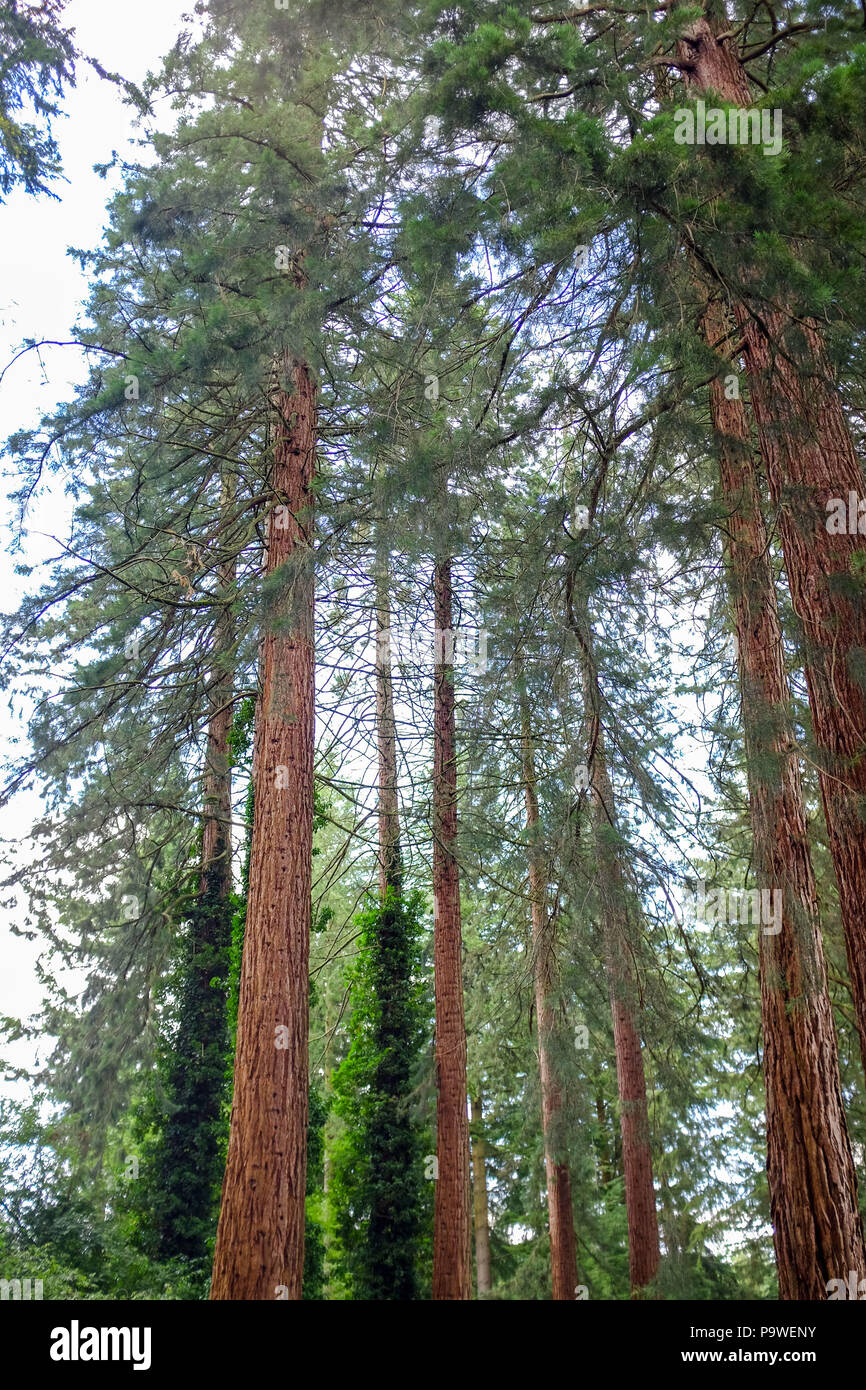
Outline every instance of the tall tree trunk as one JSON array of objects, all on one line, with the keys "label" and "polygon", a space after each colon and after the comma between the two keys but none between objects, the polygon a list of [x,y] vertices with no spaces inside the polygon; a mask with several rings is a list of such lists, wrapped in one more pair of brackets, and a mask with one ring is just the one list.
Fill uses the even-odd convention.
[{"label": "tall tree trunk", "polygon": [[[235,621],[231,609],[236,573],[236,559],[232,556],[217,567],[220,607],[214,626],[214,643],[215,659],[210,674],[209,705],[210,709],[205,760],[203,796],[205,817],[203,828],[200,894],[221,903],[227,901],[231,888],[231,782],[229,739],[233,718]],[[221,493],[221,517],[226,520],[235,498],[235,477],[227,471],[223,479]]]},{"label": "tall tree trunk", "polygon": [[[208,674],[207,697],[209,712],[203,781],[203,820],[199,896],[191,916],[179,996],[181,1012],[167,1088],[173,1109],[167,1117],[159,1157],[160,1209],[156,1214],[160,1257],[205,1259],[212,1230],[216,1198],[221,1172],[218,1130],[224,1085],[225,1059],[228,1042],[228,1013],[225,994],[210,983],[227,975],[231,942],[231,777],[228,739],[233,718],[235,624],[231,609],[236,568],[233,557],[217,565],[217,600],[219,605],[213,631],[213,658]],[[234,476],[226,472],[221,488],[221,516],[225,518],[234,500]]]},{"label": "tall tree trunk", "polygon": [[377,635],[376,690],[378,775],[379,896],[384,902],[389,886],[398,897],[402,892],[403,877],[398,803],[396,726],[394,713],[392,669],[391,661],[389,572],[387,548],[381,544],[377,548],[376,571],[376,623]]},{"label": "tall tree trunk", "polygon": [[283,354],[274,393],[275,445],[266,574],[274,583],[262,646],[262,681],[253,754],[255,797],[249,897],[242,965],[231,1128],[211,1292],[211,1299],[300,1299],[303,1275],[308,1097],[308,990],[314,754],[314,575],[311,536],[316,437],[316,390],[307,365]]},{"label": "tall tree trunk", "polygon": [[[856,591],[860,585],[857,557],[865,545],[859,534],[829,534],[826,505],[829,499],[864,495],[864,482],[818,324],[782,305],[762,307],[759,321],[741,301],[734,308],[744,341],[744,357],[760,447],[772,497],[779,510],[779,530],[791,595],[805,638],[805,664],[813,731],[819,757],[821,794],[838,888],[862,1064],[866,1073],[866,811],[866,703],[862,670],[866,641],[866,606]],[[716,37],[730,27],[723,13],[696,21],[680,46],[687,84],[697,92],[714,90],[727,101],[746,107],[751,101],[751,88],[733,40]]]},{"label": "tall tree trunk", "polygon": [[599,1175],[603,1189],[607,1189],[614,1177],[611,1156],[608,1143],[607,1119],[603,1094],[599,1092],[596,1096],[596,1114],[599,1135],[598,1148]]},{"label": "tall tree trunk", "polygon": [[416,1141],[410,1105],[413,1058],[411,1048],[413,1001],[411,939],[414,923],[403,902],[403,878],[397,786],[397,744],[393,700],[390,643],[390,607],[387,545],[378,544],[376,562],[376,612],[377,634],[376,687],[378,768],[378,814],[381,905],[370,949],[379,1008],[372,1041],[378,1059],[371,1087],[375,1107],[363,1139],[376,1180],[366,1235],[364,1296],[378,1300],[414,1300],[417,1296],[416,1266],[420,1231],[417,1205],[414,1201],[421,1178],[413,1188],[412,1175]]},{"label": "tall tree trunk", "polygon": [[[734,604],[751,815],[757,872],[761,888],[781,892],[781,931],[761,925],[759,942],[767,1134],[767,1169],[781,1299],[826,1300],[828,1281],[864,1269],[864,1249],[855,1173],[841,1093],[835,1028],[826,979],[817,897],[785,667],[782,633],[745,407],[740,399],[727,399],[720,375],[711,382],[711,407],[728,529],[727,551],[729,582]],[[704,317],[704,332],[710,347],[722,344],[729,325],[723,304],[713,301]]]},{"label": "tall tree trunk", "polygon": [[483,1131],[483,1108],[481,1094],[471,1099],[473,1201],[476,1267],[476,1289],[479,1296],[490,1292],[492,1287],[489,1230],[489,1216],[486,1169],[486,1146]]},{"label": "tall tree trunk", "polygon": [[633,937],[613,792],[609,776],[601,715],[602,702],[587,602],[577,591],[578,576],[570,576],[568,602],[570,622],[580,645],[584,698],[588,728],[588,764],[591,801],[591,819],[606,971],[611,1004],[620,1109],[624,1179],[629,1238],[630,1281],[633,1295],[640,1295],[657,1275],[660,1257],[659,1235],[654,1189],[646,1083],[638,1022],[640,1008],[637,976],[633,958]]},{"label": "tall tree trunk", "polygon": [[457,781],[454,694],[451,563],[448,557],[436,559],[433,582],[435,623],[433,820],[434,951],[437,1102],[437,1146],[438,1169],[434,1213],[433,1300],[462,1300],[471,1298],[471,1240],[469,1150],[466,1073],[467,1056],[462,975],[462,930],[458,863],[456,856],[457,826]]},{"label": "tall tree trunk", "polygon": [[575,1300],[578,1277],[570,1168],[565,1154],[561,1133],[562,1089],[554,1067],[551,1054],[556,1024],[554,997],[556,978],[555,945],[551,934],[546,905],[547,887],[543,849],[540,840],[540,820],[529,706],[525,693],[521,695],[523,781],[529,848],[529,877],[539,1064],[542,1098],[542,1119],[548,1199],[553,1300]]}]

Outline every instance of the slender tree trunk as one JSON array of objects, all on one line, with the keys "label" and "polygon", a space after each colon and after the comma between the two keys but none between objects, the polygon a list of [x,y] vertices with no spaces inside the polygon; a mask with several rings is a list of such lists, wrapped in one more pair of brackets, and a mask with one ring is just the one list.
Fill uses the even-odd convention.
[{"label": "slender tree trunk", "polygon": [[608,1142],[607,1118],[605,1109],[604,1096],[600,1093],[596,1094],[596,1115],[599,1128],[599,1172],[602,1185],[605,1190],[613,1180],[612,1162]]},{"label": "slender tree trunk", "polygon": [[[783,639],[745,407],[740,399],[727,399],[720,376],[711,383],[711,407],[728,529],[727,554],[730,586],[734,603],[755,862],[761,888],[781,893],[781,931],[762,924],[759,941],[767,1128],[767,1166],[780,1294],[782,1299],[826,1300],[828,1281],[864,1269],[864,1250],[855,1172],[842,1099],[835,1028],[826,979],[818,905],[784,659]],[[715,300],[705,313],[704,332],[710,347],[721,344],[729,326],[724,307]]]},{"label": "slender tree trunk", "polygon": [[[744,356],[759,442],[772,498],[779,509],[779,530],[791,595],[805,638],[805,665],[814,737],[820,762],[821,794],[838,888],[862,1064],[866,1072],[866,814],[866,701],[862,669],[866,640],[866,606],[859,594],[858,552],[865,550],[859,534],[831,534],[827,529],[827,500],[864,496],[864,482],[818,324],[781,306],[762,305],[759,321],[741,301],[734,308],[744,341]],[[712,20],[698,19],[680,46],[687,84],[696,92],[715,90],[727,101],[745,106],[751,102],[751,89],[733,41],[716,37],[730,27],[723,13]]]},{"label": "slender tree trunk", "polygon": [[486,1170],[486,1146],[483,1133],[483,1110],[482,1099],[480,1094],[471,1099],[473,1200],[476,1266],[476,1289],[479,1296],[490,1292],[492,1287],[489,1230],[489,1217]]},{"label": "slender tree trunk", "polygon": [[[233,555],[218,567],[218,584],[221,606],[214,625],[215,662],[210,675],[210,711],[205,759],[203,796],[204,808],[200,894],[220,902],[227,901],[231,888],[231,782],[229,736],[233,719],[235,622],[231,609],[236,573],[236,563]],[[235,478],[227,472],[222,483],[221,512],[225,518],[235,499]]]},{"label": "slender tree trunk", "polygon": [[588,724],[588,759],[592,825],[606,972],[611,1003],[620,1110],[624,1180],[629,1236],[630,1281],[633,1295],[639,1295],[656,1277],[660,1258],[659,1234],[655,1199],[646,1084],[638,1022],[640,1008],[637,976],[633,958],[633,937],[612,786],[609,777],[601,716],[601,696],[587,605],[577,593],[573,578],[569,588],[569,616],[581,649],[584,698]]},{"label": "slender tree trunk", "polygon": [[467,1056],[462,975],[462,932],[458,861],[456,857],[457,821],[457,785],[454,695],[451,563],[448,557],[436,561],[434,572],[435,653],[434,684],[433,858],[438,1172],[434,1213],[433,1300],[462,1300],[471,1298],[471,1240],[469,1150],[466,1073]]},{"label": "slender tree trunk", "polygon": [[262,686],[257,714],[253,761],[255,796],[249,895],[241,977],[233,1108],[211,1294],[213,1299],[300,1299],[303,1274],[308,1096],[308,982],[313,804],[314,706],[314,579],[311,537],[316,435],[316,390],[307,365],[283,355],[274,396],[276,429],[273,475],[274,510],[270,514],[266,573],[275,583],[262,646]]},{"label": "slender tree trunk", "polygon": [[[213,659],[208,675],[207,697],[209,712],[203,781],[203,813],[201,867],[198,900],[191,914],[179,996],[182,1008],[168,1085],[172,1109],[166,1120],[159,1160],[160,1210],[156,1213],[160,1256],[205,1259],[212,1230],[215,1202],[221,1173],[218,1128],[224,1085],[225,1056],[228,1045],[228,1013],[225,994],[212,986],[213,979],[226,977],[231,943],[231,777],[228,740],[232,722],[235,625],[231,609],[236,566],[233,557],[217,566],[217,613],[213,633]],[[225,516],[234,498],[234,478],[227,473],[222,481],[221,512]]]},{"label": "slender tree trunk", "polygon": [[376,618],[377,636],[376,691],[378,769],[379,894],[384,902],[389,886],[398,897],[402,891],[402,866],[397,785],[396,726],[394,712],[390,633],[390,610],[389,577],[387,550],[381,545],[377,549],[376,574]]},{"label": "slender tree trunk", "polygon": [[556,972],[555,945],[551,935],[546,906],[547,888],[543,850],[540,840],[540,820],[528,699],[523,694],[521,698],[523,779],[529,849],[529,876],[539,1063],[542,1097],[542,1118],[548,1198],[553,1300],[575,1300],[578,1281],[576,1248],[570,1171],[561,1134],[562,1089],[555,1071],[551,1054],[556,1025],[554,1003]]},{"label": "slender tree trunk", "polygon": [[407,1024],[412,1011],[412,971],[407,934],[414,929],[402,901],[403,879],[397,784],[397,746],[392,687],[389,580],[387,546],[378,544],[376,563],[376,605],[377,639],[376,684],[378,769],[378,814],[381,904],[372,949],[380,1008],[372,1042],[378,1058],[372,1085],[376,1112],[365,1134],[368,1157],[378,1179],[366,1233],[366,1296],[381,1300],[414,1300],[417,1296],[416,1261],[420,1231],[417,1207],[409,1200],[414,1194],[407,1178],[414,1158],[415,1136],[411,1115],[412,1055],[407,1046]]}]

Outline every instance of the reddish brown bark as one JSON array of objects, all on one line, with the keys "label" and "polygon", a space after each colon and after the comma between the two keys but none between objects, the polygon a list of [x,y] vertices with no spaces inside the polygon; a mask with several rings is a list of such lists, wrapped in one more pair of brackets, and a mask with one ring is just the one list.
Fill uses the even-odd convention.
[{"label": "reddish brown bark", "polygon": [[[818,752],[821,794],[839,893],[852,993],[863,1067],[866,1072],[866,770],[866,705],[862,674],[866,651],[866,606],[859,595],[858,559],[865,546],[860,535],[828,533],[826,504],[829,499],[864,495],[864,482],[818,325],[784,305],[760,305],[760,317],[749,311],[745,299],[734,306],[745,344],[745,362],[760,448],[773,500],[779,510],[779,531],[791,595],[805,638],[805,665],[814,737]],[[697,20],[680,48],[687,84],[697,91],[714,90],[729,102],[748,106],[752,93],[733,40],[715,37],[729,28],[725,18]]]},{"label": "reddish brown bark", "polygon": [[551,1054],[556,1024],[554,1003],[556,968],[555,945],[550,932],[546,906],[547,887],[542,846],[539,841],[540,819],[528,701],[522,696],[522,744],[524,795],[529,846],[529,879],[539,1066],[542,1097],[542,1125],[547,1183],[553,1300],[575,1300],[578,1278],[570,1167],[562,1149],[561,1129],[562,1089],[554,1068]]},{"label": "reddish brown bark", "polygon": [[[864,1249],[855,1172],[842,1099],[835,1027],[826,980],[816,886],[807,834],[805,810],[785,666],[783,639],[745,407],[740,399],[726,399],[721,376],[711,383],[711,407],[728,529],[727,550],[729,581],[734,604],[755,864],[761,888],[781,892],[781,930],[761,925],[759,941],[767,1137],[767,1168],[780,1294],[781,1299],[826,1300],[828,1281],[864,1269]],[[729,325],[724,307],[716,300],[705,313],[704,332],[710,346],[722,343]]]},{"label": "reddish brown bark", "polygon": [[467,1056],[462,973],[462,930],[458,862],[456,856],[457,828],[457,788],[453,666],[451,662],[452,597],[450,558],[436,562],[434,573],[434,602],[436,641],[434,679],[433,856],[438,1175],[434,1213],[433,1300],[462,1300],[471,1298],[471,1239],[469,1149],[466,1073]]},{"label": "reddish brown bark", "polygon": [[304,1248],[308,1083],[308,975],[313,804],[314,702],[314,583],[311,542],[312,494],[316,441],[316,389],[305,363],[283,358],[274,398],[276,431],[272,485],[275,505],[284,508],[269,526],[266,573],[282,580],[278,599],[271,604],[262,645],[261,682],[253,756],[255,799],[249,895],[241,977],[231,1127],[211,1291],[211,1299],[300,1299]]},{"label": "reddish brown bark", "polygon": [[601,715],[602,704],[587,605],[577,592],[574,576],[569,584],[569,616],[580,645],[584,697],[588,730],[588,760],[592,825],[605,964],[611,1004],[620,1109],[623,1169],[629,1238],[630,1282],[633,1296],[640,1296],[655,1279],[661,1257],[654,1187],[646,1083],[638,1021],[640,1009],[637,975],[633,957],[634,929],[632,925],[611,783],[608,771]]},{"label": "reddish brown bark", "polygon": [[479,1296],[490,1292],[492,1287],[489,1229],[489,1214],[486,1172],[486,1146],[483,1133],[483,1109],[481,1096],[473,1096],[471,1103],[472,1143],[472,1177],[476,1270],[476,1291]]}]

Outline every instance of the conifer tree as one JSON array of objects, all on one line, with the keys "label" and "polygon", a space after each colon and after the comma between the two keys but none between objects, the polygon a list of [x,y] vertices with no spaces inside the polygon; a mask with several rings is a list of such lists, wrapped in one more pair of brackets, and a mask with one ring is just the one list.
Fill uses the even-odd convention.
[{"label": "conifer tree", "polygon": [[[813,731],[821,762],[821,790],[844,920],[852,992],[866,1071],[866,837],[862,808],[866,787],[866,697],[858,653],[866,647],[866,608],[858,579],[859,531],[832,527],[828,512],[834,498],[862,495],[864,480],[817,320],[775,287],[759,310],[753,308],[755,271],[746,265],[744,294],[735,301],[760,446],[773,499],[779,508],[780,534],[795,605],[803,625]],[[714,93],[741,108],[753,104],[746,61],[753,49],[742,56],[728,35],[729,23],[725,10],[715,7],[685,29],[677,50],[688,90]],[[776,36],[765,47],[782,41]]]},{"label": "conifer tree", "polygon": [[423,1214],[422,1132],[413,1095],[419,1069],[423,1005],[418,981],[420,896],[406,892],[400,838],[396,728],[393,693],[390,570],[386,546],[378,542],[374,567],[376,648],[375,657],[379,903],[360,917],[361,936],[352,978],[351,1046],[333,1079],[339,1111],[349,1126],[332,1168],[332,1204],[337,1210],[338,1234],[354,1297],[365,1300],[404,1301],[419,1297],[419,1259]]},{"label": "conifer tree", "polygon": [[553,1037],[556,1024],[557,967],[548,910],[548,895],[544,863],[544,848],[540,840],[540,823],[530,709],[524,692],[521,696],[524,794],[528,837],[530,900],[539,1062],[548,1198],[553,1294],[554,1300],[572,1300],[576,1297],[577,1270],[571,1178],[567,1157],[563,1156],[559,1121],[562,1104],[561,1083],[555,1073]]},{"label": "conifer tree", "polygon": [[640,993],[632,957],[630,913],[625,877],[620,857],[615,801],[607,764],[601,694],[593,653],[593,642],[586,601],[574,585],[569,594],[570,616],[582,651],[584,696],[587,712],[587,755],[592,799],[591,820],[597,865],[597,889],[603,928],[605,964],[610,993],[619,1095],[624,1177],[629,1226],[630,1275],[633,1292],[639,1295],[651,1285],[658,1271],[660,1255],[646,1085],[640,1034]]},{"label": "conifer tree", "polygon": [[[806,828],[806,815],[793,728],[781,630],[765,525],[744,402],[726,396],[721,374],[710,383],[711,407],[729,537],[727,550],[736,629],[751,815],[759,880],[781,895],[781,922],[760,926],[760,961],[767,1128],[767,1166],[781,1298],[824,1299],[836,1268],[862,1268],[864,1251],[856,1181],[839,1078],[836,1034],[827,986],[815,879]],[[719,302],[709,306],[703,326],[711,346],[719,347],[727,336],[728,322]]]}]

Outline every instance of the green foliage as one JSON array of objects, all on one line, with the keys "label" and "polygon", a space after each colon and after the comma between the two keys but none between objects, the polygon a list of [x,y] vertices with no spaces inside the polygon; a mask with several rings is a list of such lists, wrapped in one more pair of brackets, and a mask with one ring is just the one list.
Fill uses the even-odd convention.
[{"label": "green foliage", "polygon": [[367,909],[355,919],[360,933],[357,959],[350,973],[351,1007],[348,1053],[333,1075],[335,1110],[345,1127],[333,1150],[329,1196],[339,1271],[352,1298],[364,1300],[410,1300],[419,1298],[419,1268],[425,1216],[424,1128],[414,1091],[417,1082],[426,1009],[423,984],[419,978],[419,927],[422,905],[420,892],[403,897],[390,888],[384,903]]},{"label": "green foliage", "polygon": [[[59,113],[58,101],[66,87],[74,84],[74,60],[76,56],[71,32],[63,24],[65,0],[45,0],[37,7],[18,0],[7,0],[0,12],[0,53],[4,54],[0,74],[0,193],[6,195],[19,183],[30,194],[50,192],[49,185],[60,173],[59,152],[51,131],[51,119]],[[34,112],[39,124],[19,120],[17,115],[21,110]]]}]

